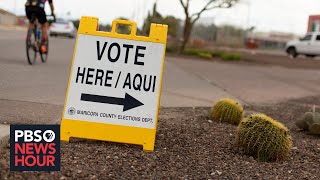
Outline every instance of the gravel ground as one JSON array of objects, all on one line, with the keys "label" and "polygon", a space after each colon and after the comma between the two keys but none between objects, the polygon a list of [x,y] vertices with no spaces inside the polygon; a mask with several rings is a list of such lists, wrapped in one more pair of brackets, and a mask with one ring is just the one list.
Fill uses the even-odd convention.
[{"label": "gravel ground", "polygon": [[61,172],[22,172],[14,173],[9,171],[9,151],[8,147],[1,152],[0,167],[0,179],[320,179],[320,137],[312,136],[298,130],[294,125],[294,121],[311,108],[311,104],[319,103],[319,97],[294,100],[269,106],[263,106],[245,107],[249,111],[256,111],[265,113],[274,118],[279,120],[289,128],[294,141],[294,147],[288,161],[284,162],[269,163],[256,161],[251,157],[242,154],[235,146],[235,126],[208,121],[207,113],[210,108],[204,107],[190,108],[161,108],[156,142],[155,153],[145,153],[140,146],[74,139],[71,143],[61,143]]}]

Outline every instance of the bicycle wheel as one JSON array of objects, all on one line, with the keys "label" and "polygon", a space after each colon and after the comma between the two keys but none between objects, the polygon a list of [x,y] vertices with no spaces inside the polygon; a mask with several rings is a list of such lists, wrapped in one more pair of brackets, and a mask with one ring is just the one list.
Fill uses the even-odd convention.
[{"label": "bicycle wheel", "polygon": [[31,66],[32,65],[35,63],[37,55],[36,40],[36,31],[33,29],[28,29],[28,31],[26,41],[26,50],[28,62]]},{"label": "bicycle wheel", "polygon": [[40,51],[39,49],[41,60],[44,64],[46,61],[47,61],[49,49],[49,40],[48,38],[46,46],[47,50],[46,53],[43,53],[40,48]]}]

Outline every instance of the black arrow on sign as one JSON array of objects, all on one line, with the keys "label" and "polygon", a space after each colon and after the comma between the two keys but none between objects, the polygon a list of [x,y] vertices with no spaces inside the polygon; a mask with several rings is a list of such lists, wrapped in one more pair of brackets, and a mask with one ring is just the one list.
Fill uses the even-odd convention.
[{"label": "black arrow on sign", "polygon": [[124,98],[113,97],[97,95],[92,94],[88,94],[82,93],[81,96],[81,101],[95,102],[100,103],[110,104],[119,105],[123,105],[123,111],[126,111],[140,106],[144,105],[144,104],[130,95],[126,93]]}]

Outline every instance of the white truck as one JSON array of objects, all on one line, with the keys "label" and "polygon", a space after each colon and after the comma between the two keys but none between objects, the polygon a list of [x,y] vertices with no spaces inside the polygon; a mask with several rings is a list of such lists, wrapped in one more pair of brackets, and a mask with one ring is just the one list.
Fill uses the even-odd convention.
[{"label": "white truck", "polygon": [[301,38],[298,40],[289,41],[286,45],[286,51],[289,56],[293,58],[297,57],[299,55],[304,55],[308,57],[312,58],[316,56],[320,56],[320,32],[313,32],[311,33],[307,33],[307,35],[305,37]]}]

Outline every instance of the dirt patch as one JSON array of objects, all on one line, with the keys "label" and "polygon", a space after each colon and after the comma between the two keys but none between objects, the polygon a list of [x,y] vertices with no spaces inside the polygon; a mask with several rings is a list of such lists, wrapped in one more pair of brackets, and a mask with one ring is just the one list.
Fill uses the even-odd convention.
[{"label": "dirt patch", "polygon": [[263,112],[284,123],[291,131],[294,141],[294,148],[287,162],[268,163],[255,161],[252,157],[244,155],[234,146],[235,142],[235,126],[209,121],[207,116],[209,108],[204,107],[190,108],[162,108],[160,112],[160,116],[155,149],[154,153],[145,153],[140,146],[103,142],[83,140],[75,140],[71,143],[62,143],[61,152],[61,172],[53,172],[49,173],[41,172],[18,172],[14,173],[9,171],[9,149],[5,148],[1,153],[0,166],[0,179],[111,179],[225,179],[319,179],[320,171],[320,137],[309,135],[296,129],[293,122],[306,111],[310,109],[308,105],[297,103],[299,102],[305,102],[301,99],[297,101],[293,101],[267,106],[246,107],[247,110]]}]

